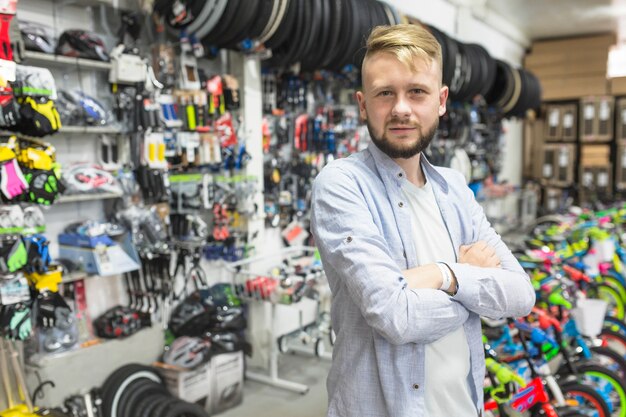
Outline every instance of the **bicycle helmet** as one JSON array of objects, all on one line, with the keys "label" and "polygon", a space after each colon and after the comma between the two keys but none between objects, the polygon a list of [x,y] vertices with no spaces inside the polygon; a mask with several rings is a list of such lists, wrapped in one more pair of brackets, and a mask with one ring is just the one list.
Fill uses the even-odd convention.
[{"label": "bicycle helmet", "polygon": [[211,344],[209,340],[193,337],[183,336],[178,338],[168,347],[163,356],[163,361],[167,364],[184,368],[191,369],[203,363],[206,363],[210,358]]},{"label": "bicycle helmet", "polygon": [[212,316],[215,311],[214,305],[209,301],[201,297],[197,291],[186,298],[176,307],[172,313],[169,324],[169,328],[175,336],[193,336],[198,337],[206,333],[211,326]]},{"label": "bicycle helmet", "polygon": [[82,30],[66,30],[61,36],[57,46],[55,52],[60,55],[90,59],[102,61],[109,61],[109,57],[104,42],[95,34]]},{"label": "bicycle helmet", "polygon": [[54,54],[55,48],[53,40],[49,37],[45,27],[41,25],[31,22],[19,21],[19,27],[26,51],[27,50],[42,52],[50,54]]}]

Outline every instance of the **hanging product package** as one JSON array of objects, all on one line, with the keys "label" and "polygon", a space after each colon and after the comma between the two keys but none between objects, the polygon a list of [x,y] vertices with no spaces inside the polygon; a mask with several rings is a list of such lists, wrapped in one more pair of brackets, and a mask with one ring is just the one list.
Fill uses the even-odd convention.
[{"label": "hanging product package", "polygon": [[57,92],[54,78],[49,69],[30,66],[18,65],[16,68],[16,80],[13,85],[14,94],[19,97],[25,96],[40,97],[45,97],[52,100],[57,100]]},{"label": "hanging product package", "polygon": [[62,55],[104,61],[109,61],[109,57],[104,42],[95,34],[82,30],[66,30],[61,36],[55,51],[57,54]]},{"label": "hanging product package", "polygon": [[19,131],[27,135],[39,137],[54,133],[60,129],[61,125],[60,117],[53,101],[45,98],[24,97],[17,99],[20,106],[20,113],[21,121],[17,127]]}]

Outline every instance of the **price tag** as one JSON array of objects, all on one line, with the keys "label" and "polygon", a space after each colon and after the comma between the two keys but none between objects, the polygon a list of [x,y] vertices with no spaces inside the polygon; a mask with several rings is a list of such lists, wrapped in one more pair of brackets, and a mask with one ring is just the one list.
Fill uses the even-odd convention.
[{"label": "price tag", "polygon": [[584,106],[584,117],[586,120],[593,119],[595,115],[595,107],[593,103],[589,103]]},{"label": "price tag", "polygon": [[622,124],[626,124],[626,109],[624,109],[623,111],[622,109],[621,116]]},{"label": "price tag", "polygon": [[588,187],[592,187],[593,185],[593,174],[590,172],[584,172],[583,177],[583,186]]},{"label": "price tag", "polygon": [[626,168],[626,149],[625,149],[622,154],[621,163],[622,168]]},{"label": "price tag", "polygon": [[598,172],[597,182],[599,187],[604,187],[608,186],[608,174],[605,172],[600,172],[599,174]]}]

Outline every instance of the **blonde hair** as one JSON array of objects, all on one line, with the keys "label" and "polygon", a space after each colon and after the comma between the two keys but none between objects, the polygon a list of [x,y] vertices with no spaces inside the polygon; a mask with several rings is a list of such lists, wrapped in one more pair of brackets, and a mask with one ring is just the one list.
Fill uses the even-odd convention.
[{"label": "blonde hair", "polygon": [[419,58],[425,60],[431,60],[437,62],[441,71],[442,67],[442,53],[441,46],[434,36],[423,27],[419,25],[407,24],[399,24],[392,26],[378,26],[373,29],[368,38],[366,44],[366,52],[362,68],[364,68],[368,58],[377,53],[382,52],[390,53],[412,70],[417,71],[414,59]]}]

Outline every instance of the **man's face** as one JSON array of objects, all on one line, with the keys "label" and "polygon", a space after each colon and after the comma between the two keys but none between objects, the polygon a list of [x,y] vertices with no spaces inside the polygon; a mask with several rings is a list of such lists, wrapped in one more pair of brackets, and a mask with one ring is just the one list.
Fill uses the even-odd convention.
[{"label": "man's face", "polygon": [[436,62],[431,60],[415,59],[416,72],[389,53],[381,52],[369,57],[364,65],[362,76],[363,82],[363,91],[356,92],[361,118],[365,120],[371,137],[376,146],[393,159],[413,157],[425,149],[432,139],[438,126],[439,117],[445,113],[448,88],[440,85],[441,70]]}]

